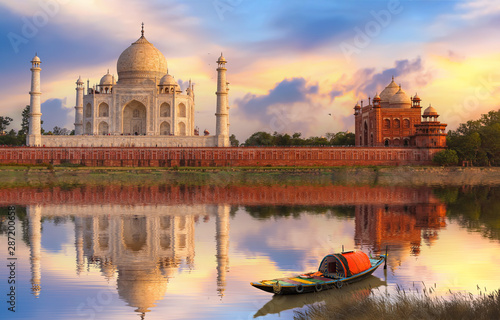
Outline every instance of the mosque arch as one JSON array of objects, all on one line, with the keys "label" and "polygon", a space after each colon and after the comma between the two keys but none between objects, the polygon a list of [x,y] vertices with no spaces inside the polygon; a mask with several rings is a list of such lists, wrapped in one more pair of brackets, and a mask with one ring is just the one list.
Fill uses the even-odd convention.
[{"label": "mosque arch", "polygon": [[386,129],[390,129],[391,124],[389,119],[384,119],[383,124],[383,128]]},{"label": "mosque arch", "polygon": [[171,131],[171,127],[169,123],[166,121],[165,121],[161,123],[160,128],[160,135],[170,135]]},{"label": "mosque arch", "polygon": [[99,123],[98,132],[99,135],[105,135],[109,134],[109,126],[107,122],[103,121]]},{"label": "mosque arch", "polygon": [[109,115],[109,107],[107,103],[104,102],[100,104],[98,109],[99,113],[99,117],[108,117]]},{"label": "mosque arch", "polygon": [[170,104],[169,104],[165,102],[161,104],[160,109],[160,117],[170,117],[171,115],[171,109]]},{"label": "mosque arch", "polygon": [[186,136],[186,126],[184,122],[180,122],[179,125],[179,135],[182,136]]},{"label": "mosque arch", "polygon": [[363,140],[365,141],[363,141],[365,146],[368,146],[368,125],[366,121],[365,121],[364,125]]},{"label": "mosque arch", "polygon": [[403,122],[403,128],[410,128],[410,120],[408,119],[404,119]]},{"label": "mosque arch", "polygon": [[178,106],[178,111],[177,115],[180,117],[186,117],[186,108],[185,104],[181,103]]},{"label": "mosque arch", "polygon": [[394,119],[393,123],[393,127],[396,129],[399,129],[400,127],[400,120],[398,119]]},{"label": "mosque arch", "polygon": [[88,121],[85,126],[85,132],[83,133],[88,134],[92,134],[92,126],[90,121]]},{"label": "mosque arch", "polygon": [[86,107],[85,105],[85,109],[84,111],[85,117],[89,118],[92,117],[92,105],[89,103],[87,103]]},{"label": "mosque arch", "polygon": [[136,100],[132,100],[124,106],[122,113],[122,133],[128,135],[146,135],[146,126],[147,110],[144,104]]}]

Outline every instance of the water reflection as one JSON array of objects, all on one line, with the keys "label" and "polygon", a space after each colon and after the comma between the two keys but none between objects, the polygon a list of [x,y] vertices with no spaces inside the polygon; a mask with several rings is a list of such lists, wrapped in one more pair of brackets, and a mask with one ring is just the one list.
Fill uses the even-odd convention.
[{"label": "water reflection", "polygon": [[[482,270],[497,264],[492,253],[499,248],[487,239],[500,239],[498,211],[500,188],[489,187],[438,189],[431,188],[314,186],[294,187],[278,186],[192,187],[170,186],[144,187],[111,187],[106,188],[42,189],[16,189],[0,190],[0,206],[14,205],[26,206],[26,227],[24,215],[19,213],[21,230],[25,230],[24,240],[29,250],[25,260],[30,262],[31,293],[37,302],[49,303],[44,298],[54,300],[59,288],[48,279],[54,269],[42,240],[55,237],[46,231],[42,234],[43,221],[59,221],[63,225],[75,226],[70,230],[72,262],[60,266],[71,271],[74,292],[96,273],[94,288],[111,282],[115,294],[126,307],[117,304],[118,318],[161,315],[180,306],[192,318],[247,318],[251,316],[273,317],[277,314],[291,315],[291,310],[335,296],[337,292],[332,290],[316,295],[292,297],[275,297],[257,292],[248,285],[249,281],[314,270],[323,255],[339,249],[342,244],[376,254],[390,246],[388,283],[376,277],[370,287],[404,285],[423,280],[444,285],[453,280],[452,288],[469,288],[479,283],[493,289],[500,281],[489,272],[484,272],[486,279],[470,277],[471,271],[456,258],[467,252]],[[352,288],[362,294],[371,293],[366,281]],[[79,302],[67,308],[67,313],[58,318],[69,318],[77,309]],[[5,220],[1,220],[0,231],[4,230]],[[191,310],[193,305],[199,305],[199,311]],[[474,232],[475,237],[458,226]],[[35,303],[35,311],[43,308]]]},{"label": "water reflection", "polygon": [[[230,207],[225,205],[206,207],[202,210],[185,207],[168,207],[168,211],[157,210],[144,214],[137,214],[137,208],[123,207],[113,212],[106,207],[90,205],[74,216],[76,260],[76,274],[81,274],[87,267],[94,266],[100,270],[102,276],[108,281],[116,278],[117,290],[119,297],[143,316],[165,297],[169,280],[173,277],[184,262],[188,269],[193,269],[195,254],[195,223],[200,219],[199,212],[206,212],[203,222],[208,222],[210,214],[216,217],[215,237],[216,241],[217,279],[217,292],[223,297],[226,283],[226,275],[229,265],[228,251],[229,239]],[[39,205],[28,205],[27,209],[29,224],[29,237],[31,257],[32,291],[37,297],[41,291],[41,268],[40,264],[41,232],[41,220],[44,215],[64,215],[58,209],[53,207],[47,210]],[[143,210],[153,209],[142,207]],[[73,211],[80,211],[74,207]]]}]

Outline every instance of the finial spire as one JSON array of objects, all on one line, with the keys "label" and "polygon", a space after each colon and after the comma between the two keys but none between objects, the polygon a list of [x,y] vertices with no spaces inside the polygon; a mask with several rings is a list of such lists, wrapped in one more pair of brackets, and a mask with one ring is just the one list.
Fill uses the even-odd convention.
[{"label": "finial spire", "polygon": [[394,81],[394,76],[392,76],[392,81]]},{"label": "finial spire", "polygon": [[144,24],[142,21],[141,35],[143,38],[144,36]]}]

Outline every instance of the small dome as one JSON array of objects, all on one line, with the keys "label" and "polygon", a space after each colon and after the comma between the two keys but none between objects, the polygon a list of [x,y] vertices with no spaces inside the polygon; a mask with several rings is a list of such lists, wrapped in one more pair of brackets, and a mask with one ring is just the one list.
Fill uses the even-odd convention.
[{"label": "small dome", "polygon": [[76,84],[84,84],[84,83],[81,78],[81,76],[79,76],[79,78],[77,80]]},{"label": "small dome", "polygon": [[400,85],[399,89],[396,94],[395,94],[390,98],[389,103],[391,108],[400,108],[411,107],[411,101],[410,99],[404,90],[403,91]]},{"label": "small dome", "polygon": [[380,97],[382,102],[389,102],[392,97],[393,96],[398,92],[399,88],[399,86],[394,82],[394,78],[393,76],[391,83],[381,92]]},{"label": "small dome", "polygon": [[167,73],[166,75],[162,77],[160,81],[160,85],[173,85],[177,86],[177,82],[175,81],[174,77]]},{"label": "small dome", "polygon": [[424,114],[424,115],[431,116],[437,116],[438,114],[435,108],[433,108],[430,104],[429,107],[425,109]]},{"label": "small dome", "polygon": [[109,71],[108,69],[108,73],[101,78],[100,83],[101,86],[105,86],[112,85],[114,84],[113,77],[110,73],[109,75]]},{"label": "small dome", "polygon": [[421,101],[421,100],[417,93],[416,93],[414,97],[413,96],[413,101]]},{"label": "small dome", "polygon": [[379,95],[377,94],[379,93],[376,93],[374,99],[373,97],[373,101],[380,101],[381,99]]},{"label": "small dome", "polygon": [[41,62],[41,61],[37,55],[35,55],[35,56],[32,60],[31,62]]},{"label": "small dome", "polygon": [[359,103],[359,101],[358,101],[355,106],[356,109],[362,108],[361,107]]},{"label": "small dome", "polygon": [[219,58],[217,62],[219,63],[223,62],[227,62],[222,53],[221,51],[221,56]]}]

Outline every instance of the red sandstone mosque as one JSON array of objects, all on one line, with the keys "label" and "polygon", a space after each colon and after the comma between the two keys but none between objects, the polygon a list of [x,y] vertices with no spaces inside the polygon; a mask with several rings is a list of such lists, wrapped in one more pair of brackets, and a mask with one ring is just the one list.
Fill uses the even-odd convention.
[{"label": "red sandstone mosque", "polygon": [[355,123],[355,142],[356,146],[372,147],[378,147],[382,146],[391,147],[402,147],[439,148],[446,147],[446,136],[445,129],[447,125],[436,120],[439,116],[436,110],[431,106],[425,109],[423,115],[421,115],[421,100],[418,94],[410,98],[402,88],[395,83],[393,77],[391,83],[382,91],[380,95],[376,94],[372,101],[368,97],[369,104],[363,107],[363,101],[354,107]]}]

